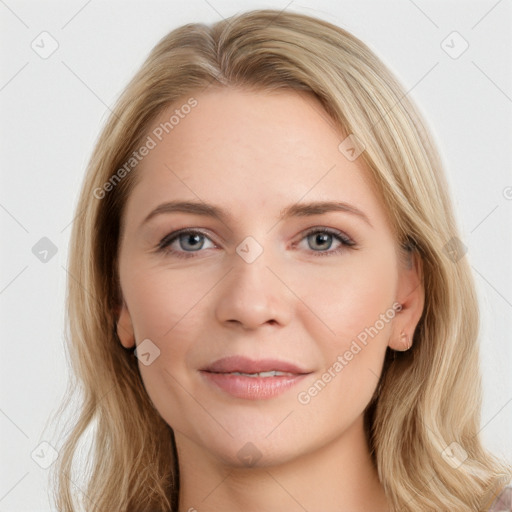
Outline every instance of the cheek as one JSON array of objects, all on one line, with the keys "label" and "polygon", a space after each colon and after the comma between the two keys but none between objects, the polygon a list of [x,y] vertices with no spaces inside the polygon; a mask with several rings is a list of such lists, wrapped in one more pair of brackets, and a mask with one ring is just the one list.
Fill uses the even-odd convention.
[{"label": "cheek", "polygon": [[326,283],[326,293],[322,294],[316,292],[316,300],[323,303],[319,309],[323,314],[325,323],[329,325],[335,334],[323,338],[322,346],[324,366],[324,372],[308,389],[303,389],[299,399],[300,404],[307,405],[307,414],[320,415],[333,408],[341,408],[340,413],[345,419],[354,418],[364,410],[376,388],[396,311],[393,307],[396,292],[397,274],[393,248],[386,250],[357,255],[352,262],[333,276],[336,282]]},{"label": "cheek", "polygon": [[189,328],[191,323],[197,315],[196,309],[201,309],[201,303],[205,298],[209,290],[214,284],[213,276],[203,273],[199,269],[186,272],[163,268],[155,269],[148,268],[128,277],[123,284],[123,291],[128,304],[134,327],[135,336],[137,341],[149,338],[158,345],[172,339],[186,324]]},{"label": "cheek", "polygon": [[188,387],[187,379],[189,378],[187,363],[190,353],[194,348],[199,332],[203,332],[207,313],[211,315],[212,310],[208,301],[208,294],[219,278],[197,267],[191,268],[186,271],[162,267],[158,268],[140,266],[137,272],[127,272],[121,282],[132,320],[137,345],[148,339],[156,346],[153,353],[158,355],[148,366],[139,361],[139,369],[148,393],[154,402],[158,402],[158,396],[164,388],[165,392],[179,401],[180,383]]},{"label": "cheek", "polygon": [[[318,318],[324,325],[326,334],[329,333],[333,348],[341,350],[355,337],[367,328],[374,325],[392,306],[396,295],[397,275],[393,246],[386,247],[381,245],[379,251],[354,252],[341,259],[339,265],[333,266],[328,270],[318,268],[311,272],[296,279],[302,300],[316,315],[302,316],[308,323],[308,330],[312,330],[315,323],[318,328]],[[383,328],[379,322],[380,330],[389,332],[389,322]]]},{"label": "cheek", "polygon": [[122,287],[131,314],[137,345],[149,338],[156,348],[151,345],[154,354],[159,354],[147,365],[139,360],[139,369],[147,394],[156,408],[167,423],[178,430],[190,431],[188,418],[177,423],[176,411],[194,411],[196,406],[187,391],[193,389],[187,364],[188,356],[193,346],[205,314],[206,294],[213,285],[213,279],[193,272],[180,272],[167,269],[146,268],[137,274],[132,274]]}]

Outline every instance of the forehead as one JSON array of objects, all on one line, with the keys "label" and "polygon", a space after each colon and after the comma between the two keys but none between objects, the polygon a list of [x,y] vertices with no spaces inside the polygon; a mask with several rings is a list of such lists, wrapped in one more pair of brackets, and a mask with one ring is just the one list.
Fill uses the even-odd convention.
[{"label": "forehead", "polygon": [[357,207],[376,210],[380,208],[367,171],[361,158],[351,161],[337,148],[346,136],[336,126],[318,100],[309,94],[290,90],[272,91],[255,91],[230,88],[211,88],[205,92],[185,97],[160,113],[147,131],[155,145],[137,166],[138,181],[127,203],[136,203],[139,211],[144,204],[146,211],[164,201],[187,198],[226,205],[228,209],[249,214],[260,211],[262,207],[275,209],[276,215],[284,207],[303,198],[309,201],[332,200],[347,200]]}]

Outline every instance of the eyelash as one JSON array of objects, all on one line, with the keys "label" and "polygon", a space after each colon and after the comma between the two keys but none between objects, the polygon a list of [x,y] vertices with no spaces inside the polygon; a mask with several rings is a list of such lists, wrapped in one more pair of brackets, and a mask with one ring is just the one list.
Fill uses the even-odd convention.
[{"label": "eyelash", "polygon": [[[180,235],[198,235],[209,238],[206,234],[200,231],[192,229],[183,229],[171,233],[161,240],[157,247],[157,252],[166,254],[170,254],[179,258],[185,258],[195,257],[195,253],[203,252],[201,250],[193,251],[177,251],[169,247],[174,241],[178,239]],[[310,251],[316,256],[329,256],[336,255],[350,248],[355,249],[357,248],[356,243],[346,235],[340,231],[328,228],[323,228],[315,227],[306,231],[301,241],[311,235],[319,233],[327,233],[342,243],[338,249],[326,251]]]}]

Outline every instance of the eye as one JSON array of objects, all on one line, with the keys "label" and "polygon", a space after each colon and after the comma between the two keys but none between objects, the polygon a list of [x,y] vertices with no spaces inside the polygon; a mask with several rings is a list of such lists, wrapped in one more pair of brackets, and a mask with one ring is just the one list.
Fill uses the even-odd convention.
[{"label": "eye", "polygon": [[[306,240],[308,246],[313,252],[315,256],[322,256],[338,254],[351,247],[355,247],[355,242],[349,237],[340,231],[327,228],[322,228],[316,227],[307,232],[301,241]],[[338,245],[338,247],[330,251],[334,240]]]},{"label": "eye", "polygon": [[186,258],[193,257],[193,254],[186,254],[189,253],[200,252],[200,250],[204,248],[205,240],[210,240],[203,232],[188,229],[171,233],[164,238],[158,245],[158,250],[163,252],[170,253],[178,257]]}]

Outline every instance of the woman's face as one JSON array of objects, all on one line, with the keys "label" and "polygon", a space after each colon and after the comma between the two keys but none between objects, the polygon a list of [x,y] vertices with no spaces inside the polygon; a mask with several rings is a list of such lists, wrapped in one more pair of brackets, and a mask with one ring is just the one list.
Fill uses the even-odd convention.
[{"label": "woman's face", "polygon": [[125,348],[139,346],[137,354],[144,385],[158,412],[175,431],[180,449],[205,455],[229,465],[275,464],[311,452],[341,438],[354,424],[361,425],[361,417],[377,386],[387,346],[403,350],[402,330],[411,337],[423,307],[418,265],[403,264],[383,207],[371,184],[362,160],[344,139],[315,98],[292,91],[268,93],[225,88],[197,94],[195,107],[180,109],[187,99],[162,113],[149,130],[150,148],[135,170],[139,179],[125,206],[119,260],[120,283],[124,300],[118,323],[118,334]]}]

